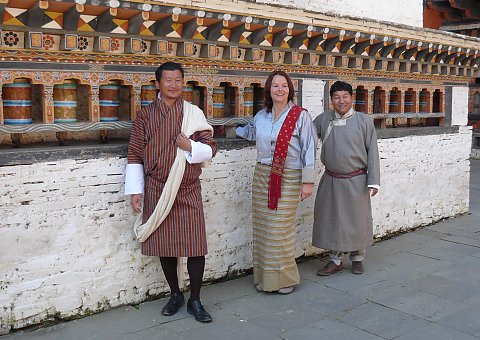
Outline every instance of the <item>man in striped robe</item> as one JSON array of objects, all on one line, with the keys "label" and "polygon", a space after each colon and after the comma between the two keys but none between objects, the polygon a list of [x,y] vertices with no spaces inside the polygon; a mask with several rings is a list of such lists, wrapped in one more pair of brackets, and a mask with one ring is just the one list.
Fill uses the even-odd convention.
[{"label": "man in striped robe", "polygon": [[217,153],[217,145],[210,130],[199,131],[190,136],[185,136],[181,131],[185,103],[181,95],[183,90],[184,72],[180,64],[167,61],[156,70],[156,86],[159,91],[159,97],[153,102],[139,112],[133,124],[128,149],[128,164],[126,170],[125,194],[131,195],[131,206],[135,213],[141,213],[143,197],[143,222],[146,222],[155,209],[168,177],[176,175],[169,172],[175,159],[177,147],[184,150],[187,160],[184,174],[176,197],[170,212],[159,226],[141,245],[142,254],[150,256],[159,256],[162,268],[171,291],[171,297],[162,310],[162,315],[173,316],[184,303],[184,297],[179,287],[177,272],[177,257],[188,257],[187,266],[190,279],[191,291],[186,310],[200,322],[209,322],[213,319],[200,303],[200,289],[203,277],[207,249],[205,225],[200,183],[201,163],[209,160]]}]

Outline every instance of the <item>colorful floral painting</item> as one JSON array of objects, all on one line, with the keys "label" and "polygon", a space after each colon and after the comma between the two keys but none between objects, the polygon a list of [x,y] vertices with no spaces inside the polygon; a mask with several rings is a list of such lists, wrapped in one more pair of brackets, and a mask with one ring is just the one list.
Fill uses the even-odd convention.
[{"label": "colorful floral painting", "polygon": [[120,40],[115,38],[112,38],[111,41],[111,46],[110,44],[111,50],[112,52],[119,51],[120,47]]},{"label": "colorful floral painting", "polygon": [[10,47],[17,46],[19,39],[18,34],[14,32],[6,32],[3,38],[4,44]]},{"label": "colorful floral painting", "polygon": [[49,50],[53,49],[55,43],[54,38],[50,35],[43,35],[43,46],[45,50]]},{"label": "colorful floral painting", "polygon": [[89,42],[87,38],[88,37],[80,36],[78,38],[78,50],[84,51],[84,50],[88,49],[89,43]]}]

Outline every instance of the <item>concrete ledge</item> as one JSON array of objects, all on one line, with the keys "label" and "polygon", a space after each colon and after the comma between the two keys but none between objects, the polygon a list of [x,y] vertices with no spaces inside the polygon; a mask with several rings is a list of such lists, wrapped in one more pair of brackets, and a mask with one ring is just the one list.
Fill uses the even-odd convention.
[{"label": "concrete ledge", "polygon": [[378,139],[396,138],[410,136],[423,136],[430,135],[451,134],[458,133],[459,129],[457,126],[451,127],[443,127],[433,126],[431,127],[417,127],[399,128],[381,129],[377,129],[377,135]]},{"label": "concrete ledge", "polygon": [[[85,159],[115,157],[123,158],[127,156],[127,140],[109,141],[108,144],[72,142],[65,146],[59,146],[55,144],[27,145],[16,148],[5,146],[0,149],[0,166],[9,166],[31,164],[43,162],[56,161],[63,159]],[[412,127],[406,128],[377,129],[377,135],[379,139],[397,138],[408,136],[418,136],[448,134],[458,133],[458,127]],[[219,138],[217,140],[220,150],[234,150],[254,146],[255,143],[240,139],[231,139]]]},{"label": "concrete ledge", "polygon": [[[14,148],[10,146],[0,148],[0,166],[28,165],[43,162],[51,162],[66,159],[74,159],[78,160],[85,159],[117,157],[122,158],[127,157],[128,145],[126,140],[111,141],[107,144],[91,143],[70,143],[64,147],[57,144],[26,145],[18,148]],[[218,145],[220,150],[229,150],[240,149],[255,145],[255,143],[240,139],[217,139]]]}]

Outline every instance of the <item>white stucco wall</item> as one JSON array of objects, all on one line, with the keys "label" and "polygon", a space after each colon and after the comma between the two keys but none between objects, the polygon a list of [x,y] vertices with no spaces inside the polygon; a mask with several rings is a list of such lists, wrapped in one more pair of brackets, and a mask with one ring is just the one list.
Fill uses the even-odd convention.
[{"label": "white stucco wall", "polygon": [[308,111],[314,120],[317,116],[324,111],[324,99],[325,85],[325,81],[317,79],[302,79],[302,107]]},{"label": "white stucco wall", "polygon": [[[0,331],[7,332],[12,326],[17,328],[37,323],[54,316],[64,317],[85,314],[120,305],[139,302],[152,295],[167,291],[167,287],[157,259],[142,256],[132,231],[133,216],[123,193],[123,171],[126,159],[108,158],[76,161],[71,159],[28,165],[0,167],[0,307]],[[381,191],[373,200],[374,222],[376,236],[431,223],[443,218],[467,212],[468,206],[469,151],[471,131],[462,127],[460,133],[429,136],[414,136],[380,140],[382,183]],[[256,149],[250,147],[242,150],[220,151],[209,168],[203,169],[202,182],[208,237],[209,253],[206,260],[205,280],[213,280],[251,267],[251,183]],[[313,198],[302,203],[298,212],[297,256],[315,254],[320,250],[310,247],[311,230],[313,215]],[[323,170],[319,166],[318,177]]]},{"label": "white stucco wall", "polygon": [[465,126],[468,122],[468,110],[469,92],[469,88],[465,86],[466,87],[452,87],[452,125]]},{"label": "white stucco wall", "polygon": [[274,4],[302,9],[317,12],[336,15],[364,18],[386,21],[420,27],[423,27],[423,4],[422,0],[403,0],[389,1],[367,0],[270,0],[254,0],[258,3]]}]

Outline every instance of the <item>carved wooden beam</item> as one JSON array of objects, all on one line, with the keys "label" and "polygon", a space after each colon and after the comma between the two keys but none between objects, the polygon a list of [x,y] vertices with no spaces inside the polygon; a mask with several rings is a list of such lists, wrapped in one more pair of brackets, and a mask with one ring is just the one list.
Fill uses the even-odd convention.
[{"label": "carved wooden beam", "polygon": [[371,41],[369,40],[365,40],[367,41],[360,42],[354,45],[353,50],[354,51],[356,55],[360,55],[365,51],[367,47],[371,45]]},{"label": "carved wooden beam", "polygon": [[347,53],[349,49],[351,49],[355,44],[355,38],[352,38],[344,40],[341,42],[340,53]]},{"label": "carved wooden beam", "polygon": [[250,41],[252,45],[258,45],[265,40],[265,35],[269,33],[269,31],[268,27],[264,27],[254,31],[253,30]]},{"label": "carved wooden beam", "polygon": [[[289,44],[291,48],[298,48],[303,45],[306,39],[308,39],[308,34],[307,32],[303,32],[299,34],[298,34],[291,39],[290,38]],[[309,49],[314,50],[315,50],[318,45],[318,41],[316,44],[309,41],[308,46]]]},{"label": "carved wooden beam", "polygon": [[446,51],[443,51],[437,54],[435,58],[435,62],[438,63],[443,62],[445,57],[449,55],[450,51],[448,50],[444,50]]},{"label": "carved wooden beam", "polygon": [[141,29],[143,24],[145,21],[145,12],[140,12],[135,15],[129,19],[128,28],[127,34],[137,35],[140,34]]},{"label": "carved wooden beam", "polygon": [[27,26],[34,27],[40,27],[46,23],[45,16],[44,11],[45,13],[45,9],[40,6],[40,2],[37,2],[33,4],[33,6],[28,10],[27,15]]},{"label": "carved wooden beam", "polygon": [[114,17],[115,18],[112,14],[110,9],[107,9],[99,15],[97,17],[97,21],[95,30],[99,32],[109,33],[116,28],[117,28],[117,26],[113,21]]},{"label": "carved wooden beam", "polygon": [[415,55],[415,60],[418,61],[424,60],[424,59],[429,52],[429,48],[425,48],[423,49],[418,51]]},{"label": "carved wooden beam", "polygon": [[64,13],[64,17],[63,28],[66,30],[77,30],[80,17],[81,13],[78,11],[77,6],[74,6]]},{"label": "carved wooden beam", "polygon": [[172,32],[172,26],[175,22],[173,21],[172,16],[168,16],[168,17],[158,20],[154,25],[156,27],[155,32],[156,36],[164,37],[168,35],[168,34]]},{"label": "carved wooden beam", "polygon": [[443,60],[445,64],[449,64],[450,62],[451,61],[457,57],[458,55],[458,53],[452,53],[448,55],[446,55],[443,59]]},{"label": "carved wooden beam", "polygon": [[325,40],[321,43],[321,47],[323,51],[330,52],[335,48],[336,44],[336,43],[340,41],[340,36],[335,36]]},{"label": "carved wooden beam", "polygon": [[248,31],[247,30],[245,25],[239,25],[231,30],[230,41],[230,42],[239,43],[240,39],[240,38],[244,32]]},{"label": "carved wooden beam", "polygon": [[408,60],[409,60],[419,51],[419,47],[418,46],[414,46],[414,47],[407,49],[403,52],[403,59]]},{"label": "carved wooden beam", "polygon": [[472,59],[470,63],[470,67],[476,67],[480,66],[480,56],[475,57],[477,58]]},{"label": "carved wooden beam", "polygon": [[395,42],[391,43],[386,43],[386,45],[382,47],[379,51],[380,56],[386,58],[390,53],[393,50],[399,46],[400,46],[399,42]]},{"label": "carved wooden beam", "polygon": [[322,43],[325,39],[324,40],[323,34],[319,34],[321,35],[312,36],[309,40],[308,49],[313,50],[317,50],[318,45]]},{"label": "carved wooden beam", "polygon": [[195,18],[183,24],[183,29],[182,38],[187,39],[192,39],[192,38],[196,31],[199,26],[200,26],[197,21],[197,18]]},{"label": "carved wooden beam", "polygon": [[370,56],[376,56],[376,54],[381,48],[385,46],[386,42],[384,41],[380,41],[382,42],[375,43],[370,45],[370,48],[368,54]]},{"label": "carved wooden beam", "polygon": [[207,35],[207,39],[211,41],[218,41],[219,38],[224,35],[223,34],[222,31],[228,28],[228,24],[226,28],[223,21],[219,21],[221,22],[218,22],[209,26],[208,27],[208,31],[206,35]]},{"label": "carved wooden beam", "polygon": [[[276,46],[280,47],[283,43],[284,39],[288,36],[289,36],[289,30],[287,29],[285,29],[274,34],[274,36],[272,46]],[[290,44],[289,45],[290,47]]]},{"label": "carved wooden beam", "polygon": [[462,54],[461,54],[455,58],[454,63],[455,65],[459,65],[466,66],[467,63],[472,59],[473,59],[474,55],[470,55],[466,53]]},{"label": "carved wooden beam", "polygon": [[0,18],[3,18],[3,16],[6,5],[5,3],[0,3]]}]

